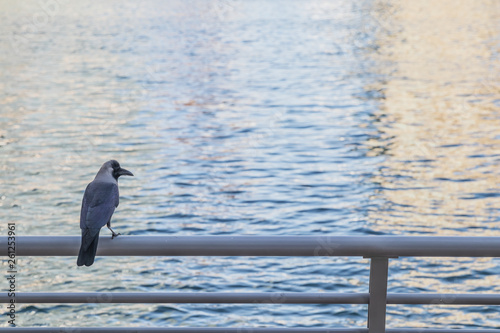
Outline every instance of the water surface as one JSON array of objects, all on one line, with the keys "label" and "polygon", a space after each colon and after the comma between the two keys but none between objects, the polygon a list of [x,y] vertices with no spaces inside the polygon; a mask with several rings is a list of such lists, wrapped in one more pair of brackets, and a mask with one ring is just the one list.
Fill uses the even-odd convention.
[{"label": "water surface", "polygon": [[[499,36],[500,7],[496,1],[454,1],[406,3],[379,1],[227,1],[142,1],[60,2],[47,7],[36,1],[0,2],[0,82],[1,216],[3,222],[14,221],[21,235],[79,235],[79,210],[84,188],[104,161],[114,158],[137,176],[120,180],[121,202],[112,222],[118,232],[130,235],[425,235],[500,236],[497,210],[500,143]],[[19,260],[18,290],[24,292],[51,291],[110,291],[114,292],[183,291],[201,292],[239,291],[368,292],[368,260],[354,258],[305,258],[101,257],[91,268],[77,268],[73,257],[28,257]],[[230,326],[349,327],[366,325],[366,306],[161,304],[157,305],[34,305],[22,305],[18,314],[19,326]],[[389,292],[462,292],[498,293],[500,267],[496,259],[403,259],[391,260]],[[389,306],[388,327],[500,327],[494,307]]]}]

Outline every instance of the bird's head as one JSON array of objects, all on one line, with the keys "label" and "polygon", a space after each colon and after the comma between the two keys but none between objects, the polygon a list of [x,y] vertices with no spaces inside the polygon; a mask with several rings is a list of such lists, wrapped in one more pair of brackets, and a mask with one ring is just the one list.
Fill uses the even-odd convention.
[{"label": "bird's head", "polygon": [[125,175],[129,176],[133,176],[132,172],[120,167],[120,164],[115,160],[111,160],[106,162],[105,162],[101,168],[101,169],[98,174],[99,174],[103,173],[107,175],[111,175],[117,181],[119,177]]},{"label": "bird's head", "polygon": [[117,181],[119,177],[125,175],[129,176],[133,176],[132,172],[120,167],[120,164],[115,160],[110,160],[110,161],[106,163],[109,163],[112,170],[110,170],[112,173],[113,176]]}]

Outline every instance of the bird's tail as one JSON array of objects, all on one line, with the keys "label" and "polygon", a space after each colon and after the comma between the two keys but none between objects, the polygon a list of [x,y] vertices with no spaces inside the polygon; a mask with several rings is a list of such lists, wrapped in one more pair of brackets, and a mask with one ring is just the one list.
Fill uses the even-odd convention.
[{"label": "bird's tail", "polygon": [[77,265],[80,266],[84,265],[86,266],[90,266],[94,263],[94,259],[96,254],[99,237],[100,228],[89,228],[87,229],[82,229],[82,236],[81,245],[77,261]]}]

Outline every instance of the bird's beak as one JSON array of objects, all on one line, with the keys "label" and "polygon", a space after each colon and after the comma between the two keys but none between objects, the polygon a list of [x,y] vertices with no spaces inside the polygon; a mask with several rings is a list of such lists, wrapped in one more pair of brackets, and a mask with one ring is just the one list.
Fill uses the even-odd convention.
[{"label": "bird's beak", "polygon": [[130,176],[134,176],[133,173],[125,169],[121,168],[118,171],[118,175],[121,176],[125,175]]}]

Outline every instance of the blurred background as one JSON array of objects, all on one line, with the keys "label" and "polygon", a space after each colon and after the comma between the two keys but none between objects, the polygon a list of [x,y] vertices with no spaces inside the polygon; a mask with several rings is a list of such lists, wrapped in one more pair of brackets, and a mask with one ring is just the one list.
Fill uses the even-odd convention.
[{"label": "blurred background", "polygon": [[[1,159],[0,234],[6,235],[7,222],[15,222],[19,235],[78,235],[82,193],[104,161],[114,158],[136,176],[120,180],[121,202],[112,221],[115,231],[128,235],[421,235],[500,236],[499,198],[500,124],[500,3],[494,0],[386,1],[261,1],[257,0],[169,1],[105,1],[30,0],[21,2],[2,0],[0,4],[0,148]],[[20,257],[16,284],[19,292],[63,291],[191,291],[195,292],[238,291],[368,292],[368,260],[347,258],[302,258],[100,257],[91,268],[77,268],[74,257]],[[50,305],[19,305],[17,316],[18,326],[150,326],[307,327],[366,326],[367,307],[363,305],[303,305],[115,304]],[[390,262],[389,292],[500,293],[500,267],[498,259],[401,258]],[[388,306],[388,327],[500,328],[497,307],[465,306],[397,306]],[[5,314],[0,326],[8,326]]]}]

